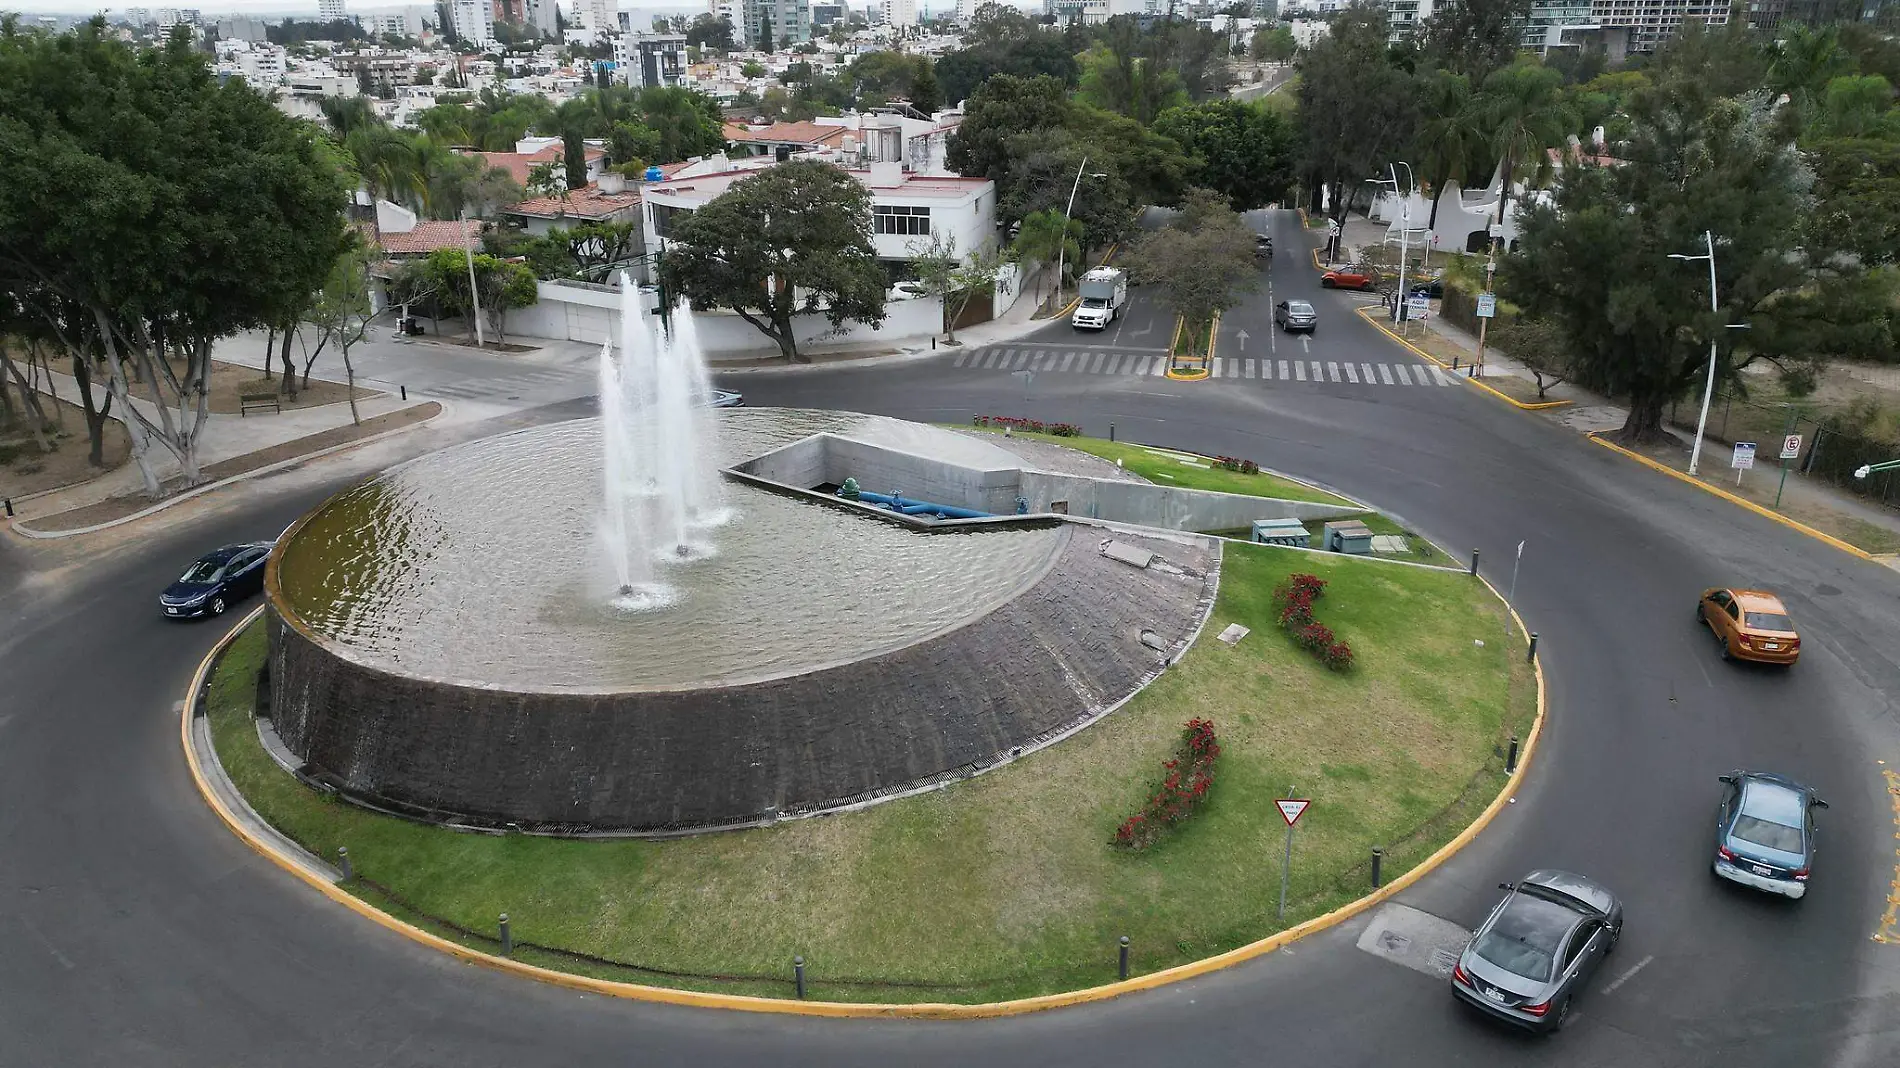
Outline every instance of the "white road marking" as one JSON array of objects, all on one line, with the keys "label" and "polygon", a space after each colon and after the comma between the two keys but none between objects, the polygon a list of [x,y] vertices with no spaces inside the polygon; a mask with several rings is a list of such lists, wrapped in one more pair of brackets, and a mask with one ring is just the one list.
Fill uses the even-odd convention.
[{"label": "white road marking", "polygon": [[1252,379],[1256,377],[1256,360],[1250,358],[1244,361],[1244,377],[1248,379]]},{"label": "white road marking", "polygon": [[1283,381],[1288,380],[1289,376],[1289,361],[1281,360],[1278,363],[1279,379]]},{"label": "white road marking", "polygon": [[1337,382],[1341,381],[1338,363],[1333,362],[1328,362],[1326,365],[1330,382]]},{"label": "white road marking", "polygon": [[958,354],[953,362],[953,366],[959,368],[963,367],[969,355],[966,351]]},{"label": "white road marking", "polygon": [[[1294,361],[1293,364],[1296,380],[1304,382],[1306,380],[1305,364],[1300,361]],[[1283,364],[1283,370],[1285,365]]]},{"label": "white road marking", "polygon": [[1222,377],[1222,365],[1225,361],[1217,358],[1208,360],[1209,368],[1209,378],[1215,378]]},{"label": "white road marking", "polygon": [[1375,384],[1375,378],[1372,364],[1367,363],[1361,363],[1363,381],[1367,384]]},{"label": "white road marking", "polygon": [[1394,384],[1393,379],[1389,365],[1381,363],[1378,367],[1379,372],[1384,384],[1389,385]]},{"label": "white road marking", "polygon": [[1072,352],[1068,352],[1063,355],[1062,362],[1058,370],[1064,372],[1068,372],[1078,353]]},{"label": "white road marking", "polygon": [[1152,374],[1156,376],[1164,376],[1169,368],[1171,360],[1165,357],[1156,360]]},{"label": "white road marking", "polygon": [[1619,977],[1602,989],[1601,994],[1606,995],[1611,994],[1631,979],[1654,959],[1654,954],[1645,957],[1623,973]]},{"label": "white road marking", "polygon": [[1344,363],[1342,367],[1347,380],[1354,384],[1359,384],[1359,379],[1356,370],[1353,365],[1349,363]]},{"label": "white road marking", "polygon": [[1106,354],[1100,353],[1096,353],[1090,356],[1087,369],[1087,373],[1097,373],[1101,371],[1104,362],[1106,358]]},{"label": "white road marking", "polygon": [[1311,361],[1312,379],[1317,382],[1325,381],[1320,360]]}]

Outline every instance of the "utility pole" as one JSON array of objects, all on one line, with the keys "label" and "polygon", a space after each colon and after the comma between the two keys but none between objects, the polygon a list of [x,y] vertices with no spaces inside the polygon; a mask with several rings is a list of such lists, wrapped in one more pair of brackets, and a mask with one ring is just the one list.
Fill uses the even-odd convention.
[{"label": "utility pole", "polygon": [[465,206],[459,214],[462,231],[462,244],[464,249],[471,290],[472,317],[478,348],[484,347],[485,341],[479,297],[479,292],[472,250],[469,242],[467,228],[467,210]]},{"label": "utility pole", "polygon": [[[1706,423],[1711,403],[1716,371],[1717,351],[1717,336],[1713,332],[1712,322],[1707,380],[1688,471],[1691,476],[1697,474]],[[1706,251],[1705,255],[1669,254],[1670,258],[1687,261],[1705,260],[1709,263],[1710,304],[1712,313],[1719,316],[1716,269],[1713,247],[1712,231],[1705,230]]]}]

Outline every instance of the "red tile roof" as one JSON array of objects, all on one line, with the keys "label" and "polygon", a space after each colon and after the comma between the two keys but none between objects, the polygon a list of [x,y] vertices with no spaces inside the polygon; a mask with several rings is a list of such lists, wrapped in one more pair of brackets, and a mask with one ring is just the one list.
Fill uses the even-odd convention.
[{"label": "red tile roof", "polygon": [[422,255],[444,248],[460,248],[472,245],[479,240],[482,225],[479,220],[430,220],[418,222],[413,230],[405,232],[381,231],[382,250],[391,255]]},{"label": "red tile roof", "polygon": [[615,193],[604,192],[596,185],[591,184],[579,190],[570,191],[565,198],[557,195],[525,200],[504,210],[508,214],[555,219],[564,217],[595,221],[607,219],[638,208],[641,198],[637,190],[631,188]]},{"label": "red tile roof", "polygon": [[[532,154],[509,152],[480,152],[469,150],[458,150],[463,154],[478,158],[491,168],[498,167],[507,171],[516,183],[524,186],[528,183],[532,169],[539,164],[556,162],[565,156],[561,145],[548,146]],[[589,161],[605,157],[606,149],[590,145],[584,149],[584,154]]]},{"label": "red tile roof", "polygon": [[811,122],[776,122],[767,127],[755,129],[743,124],[724,123],[724,133],[729,142],[810,145],[814,146],[837,147],[848,131],[845,127],[818,124]]}]

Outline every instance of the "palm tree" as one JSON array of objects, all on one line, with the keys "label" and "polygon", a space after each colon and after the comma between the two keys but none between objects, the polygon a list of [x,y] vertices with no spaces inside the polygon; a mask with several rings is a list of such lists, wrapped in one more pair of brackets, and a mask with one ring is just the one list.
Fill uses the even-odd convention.
[{"label": "palm tree", "polygon": [[[1020,228],[1012,244],[1012,252],[1016,260],[1048,264],[1064,257],[1072,263],[1080,259],[1080,241],[1083,231],[1082,223],[1050,209],[1030,214],[1021,220]],[[1042,296],[1041,285],[1039,280],[1037,297],[1039,302]]]},{"label": "palm tree", "polygon": [[323,117],[340,139],[346,139],[357,130],[382,124],[380,118],[376,116],[367,98],[362,96],[324,96],[317,101]]},{"label": "palm tree", "polygon": [[1853,72],[1853,62],[1840,46],[1835,29],[1814,30],[1804,26],[1794,26],[1774,48],[1768,71],[1768,87],[1777,97],[1784,94],[1804,109],[1818,100],[1828,82],[1835,77]]},{"label": "palm tree", "polygon": [[1528,167],[1533,180],[1526,186],[1547,176],[1552,168],[1544,150],[1565,144],[1578,119],[1562,93],[1562,73],[1533,62],[1519,62],[1490,74],[1473,104],[1476,117],[1502,167],[1501,191],[1497,219],[1504,221],[1514,173],[1520,165]]},{"label": "palm tree", "polygon": [[1424,120],[1419,133],[1421,164],[1434,195],[1428,225],[1434,230],[1440,199],[1449,179],[1461,175],[1469,159],[1485,142],[1485,131],[1474,105],[1467,76],[1440,69],[1426,81],[1423,104]]},{"label": "palm tree", "polygon": [[353,129],[343,143],[356,161],[358,172],[372,195],[399,204],[409,205],[421,192],[425,183],[417,139],[399,130],[381,124]]}]

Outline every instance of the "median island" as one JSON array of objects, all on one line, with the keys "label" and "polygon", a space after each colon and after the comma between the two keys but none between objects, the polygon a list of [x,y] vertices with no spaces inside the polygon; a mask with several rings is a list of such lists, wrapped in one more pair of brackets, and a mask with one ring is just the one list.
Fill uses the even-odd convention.
[{"label": "median island", "polygon": [[[1065,740],[974,778],[866,808],[766,827],[671,839],[561,838],[456,831],[369,811],[307,787],[265,750],[251,713],[267,645],[263,625],[253,624],[230,645],[212,674],[206,707],[218,760],[259,816],[316,856],[332,861],[347,846],[354,876],[342,886],[373,906],[470,948],[500,954],[498,916],[508,914],[511,957],[544,967],[629,983],[778,998],[798,997],[793,960],[801,957],[807,999],[871,1003],[986,1002],[1093,987],[1117,979],[1119,938],[1128,936],[1130,974],[1145,974],[1236,948],[1343,905],[1371,890],[1371,850],[1383,849],[1383,879],[1395,880],[1460,833],[1501,790],[1510,739],[1527,737],[1537,712],[1537,682],[1509,613],[1485,584],[1459,570],[1226,541],[1213,613],[1192,648],[1123,706]],[[1273,801],[1289,795],[1312,799],[1297,828],[1285,918],[1275,917],[1285,825]],[[1271,476],[1179,468],[1222,481],[1221,490],[1272,496],[1322,492]],[[1235,623],[1249,632],[1233,644],[1219,638]]]}]

